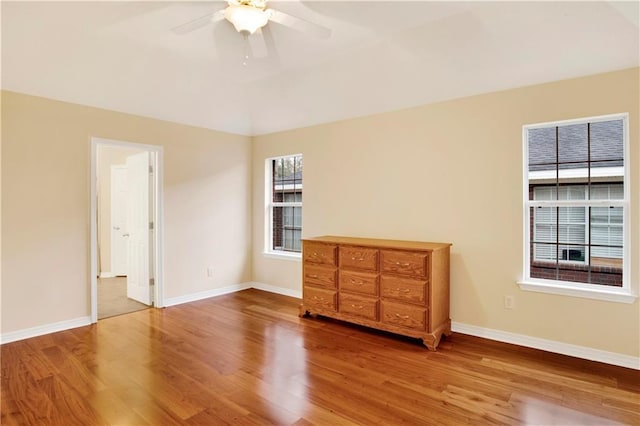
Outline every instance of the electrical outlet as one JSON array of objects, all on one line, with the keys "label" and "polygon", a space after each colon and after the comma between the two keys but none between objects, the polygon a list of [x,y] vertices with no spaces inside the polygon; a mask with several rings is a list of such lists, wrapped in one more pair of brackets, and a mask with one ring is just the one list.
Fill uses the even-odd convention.
[{"label": "electrical outlet", "polygon": [[515,308],[515,304],[514,297],[510,295],[505,295],[504,298],[504,305],[505,309],[509,309],[510,310]]},{"label": "electrical outlet", "polygon": [[208,267],[207,270],[207,277],[209,278],[213,278],[214,270],[214,268],[212,267]]}]

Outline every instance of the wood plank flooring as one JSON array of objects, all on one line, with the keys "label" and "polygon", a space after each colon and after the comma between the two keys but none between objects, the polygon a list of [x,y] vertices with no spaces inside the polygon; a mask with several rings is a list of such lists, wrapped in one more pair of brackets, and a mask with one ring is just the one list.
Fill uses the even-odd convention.
[{"label": "wood plank flooring", "polygon": [[164,309],[151,309],[101,320],[98,324],[2,345],[1,425],[226,425],[369,425],[424,424],[428,425],[501,424],[566,425],[640,425],[640,372],[467,336],[456,333],[442,341],[437,352],[430,352],[418,341],[321,318],[297,318],[298,299],[252,290],[246,291]]}]

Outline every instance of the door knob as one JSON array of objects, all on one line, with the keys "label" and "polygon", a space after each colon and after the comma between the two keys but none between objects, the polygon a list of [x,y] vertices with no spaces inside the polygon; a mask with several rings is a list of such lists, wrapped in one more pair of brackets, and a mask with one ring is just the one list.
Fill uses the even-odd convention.
[{"label": "door knob", "polygon": [[124,237],[128,237],[131,235],[129,233],[125,233],[121,235]]},{"label": "door knob", "polygon": [[116,230],[120,230],[120,227],[116,226],[113,226],[113,229]]}]

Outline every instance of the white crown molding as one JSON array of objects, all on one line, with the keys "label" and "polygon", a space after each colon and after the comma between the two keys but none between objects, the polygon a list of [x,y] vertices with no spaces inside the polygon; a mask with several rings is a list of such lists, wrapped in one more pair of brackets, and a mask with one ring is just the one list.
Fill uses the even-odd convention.
[{"label": "white crown molding", "polygon": [[602,350],[555,341],[530,336],[486,328],[476,326],[457,322],[452,322],[452,331],[473,336],[547,351],[551,352],[618,366],[640,370],[640,358]]},{"label": "white crown molding", "polygon": [[89,316],[78,318],[34,327],[6,333],[0,335],[0,344],[3,344],[39,336],[84,326],[91,325],[91,320]]}]

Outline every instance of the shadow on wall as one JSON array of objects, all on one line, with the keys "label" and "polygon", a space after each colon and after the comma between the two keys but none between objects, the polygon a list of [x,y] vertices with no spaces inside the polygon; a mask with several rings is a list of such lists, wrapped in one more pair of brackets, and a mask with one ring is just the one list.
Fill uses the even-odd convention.
[{"label": "shadow on wall", "polygon": [[450,253],[450,269],[451,273],[450,282],[450,293],[451,306],[450,317],[454,322],[466,318],[473,318],[474,324],[482,324],[486,323],[487,316],[482,308],[481,299],[477,293],[477,287],[473,282],[472,277],[462,255],[453,251]]}]

